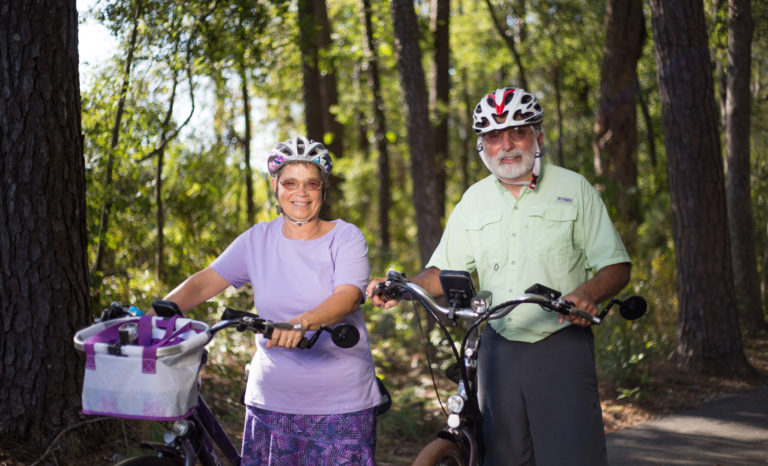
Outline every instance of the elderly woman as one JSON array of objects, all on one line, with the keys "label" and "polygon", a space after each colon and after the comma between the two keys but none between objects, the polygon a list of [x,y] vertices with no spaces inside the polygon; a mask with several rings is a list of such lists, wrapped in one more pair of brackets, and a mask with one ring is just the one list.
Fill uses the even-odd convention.
[{"label": "elderly woman", "polygon": [[[327,465],[348,464],[373,464],[376,434],[375,407],[380,401],[367,334],[360,308],[369,273],[366,240],[358,228],[341,220],[326,221],[319,217],[332,164],[330,155],[321,143],[301,137],[278,143],[267,161],[281,217],[255,225],[235,239],[211,265],[188,278],[164,299],[176,302],[183,312],[215,296],[229,286],[240,287],[249,281],[253,286],[255,308],[262,318],[301,325],[301,330],[275,330],[270,340],[260,335],[256,338],[257,350],[252,361],[245,394],[246,410],[242,452],[243,464]],[[304,350],[296,347],[305,332],[342,322],[356,325],[361,335],[360,342],[350,349],[338,348],[327,338],[320,338],[312,349]]]}]

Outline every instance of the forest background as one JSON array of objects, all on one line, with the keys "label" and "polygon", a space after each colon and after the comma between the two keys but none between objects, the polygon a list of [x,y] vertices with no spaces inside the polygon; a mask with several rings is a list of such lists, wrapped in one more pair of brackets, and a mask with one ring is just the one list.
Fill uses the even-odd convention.
[{"label": "forest background", "polygon": [[[304,134],[327,144],[335,159],[325,218],[342,218],[362,228],[369,245],[371,272],[376,277],[392,268],[414,275],[429,257],[448,215],[466,187],[489,174],[476,154],[470,115],[479,98],[497,87],[520,86],[535,94],[544,107],[545,155],[549,161],[582,173],[599,189],[633,259],[633,278],[622,295],[642,294],[651,311],[643,320],[627,323],[612,320],[597,330],[597,362],[602,382],[628,401],[639,401],[649,394],[653,361],[670,361],[679,368],[701,374],[755,377],[744,353],[744,341],[765,336],[768,277],[768,6],[763,1],[561,0],[97,0],[80,18],[107,26],[117,43],[113,57],[92,66],[78,83],[82,141],[74,145],[83,163],[85,299],[70,297],[70,330],[84,326],[112,301],[144,306],[208,264],[243,230],[277,215],[264,164],[269,146],[286,138]],[[3,220],[7,227],[0,236],[4,362],[0,404],[0,433],[4,442],[22,437],[39,446],[76,421],[82,363],[71,348],[71,331],[60,337],[64,371],[77,381],[65,386],[51,387],[52,377],[21,377],[53,356],[23,335],[29,328],[44,328],[61,307],[40,291],[29,291],[42,307],[54,311],[32,316],[17,290],[46,290],[46,274],[20,273],[35,270],[33,255],[58,254],[47,239],[23,258],[17,253],[31,244],[19,239],[36,225],[13,214],[24,153],[3,147]],[[405,305],[386,310],[364,306],[378,372],[393,389],[395,408],[383,421],[382,435],[419,437],[440,422],[430,394],[431,382],[415,312]],[[248,337],[223,337],[213,352],[210,378],[237,380],[253,348]],[[200,307],[192,315],[211,322],[225,305],[249,309],[253,289],[233,290]],[[449,356],[439,334],[422,321],[436,370]],[[29,419],[30,412],[50,412],[50,398],[61,397],[54,419]],[[44,32],[50,17],[30,16],[30,28]],[[15,136],[4,118],[5,142]],[[5,47],[17,36],[0,34]],[[78,260],[62,261],[77,272]],[[12,16],[7,31],[21,21]]]}]

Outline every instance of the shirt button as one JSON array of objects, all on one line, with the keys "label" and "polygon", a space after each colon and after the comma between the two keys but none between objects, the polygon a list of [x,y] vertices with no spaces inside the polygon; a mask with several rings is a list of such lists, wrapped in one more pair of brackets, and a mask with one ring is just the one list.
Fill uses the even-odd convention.
[{"label": "shirt button", "polygon": [[499,265],[498,264],[494,264],[494,271],[498,271],[499,267]]},{"label": "shirt button", "polygon": [[511,263],[511,265],[515,265],[516,263],[517,262],[513,260],[509,263]]}]

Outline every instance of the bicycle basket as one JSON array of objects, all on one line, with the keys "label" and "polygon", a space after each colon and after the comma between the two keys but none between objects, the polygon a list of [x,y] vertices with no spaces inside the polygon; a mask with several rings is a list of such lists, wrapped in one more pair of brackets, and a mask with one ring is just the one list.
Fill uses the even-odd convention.
[{"label": "bicycle basket", "polygon": [[[75,347],[86,354],[86,363],[82,402],[84,413],[134,419],[163,420],[177,420],[188,416],[197,405],[198,393],[198,376],[205,344],[210,340],[207,323],[176,316],[168,320],[154,316],[142,316],[116,319],[98,323],[77,332],[74,337]],[[131,336],[124,330],[131,325],[137,331],[135,340],[126,338]]]}]

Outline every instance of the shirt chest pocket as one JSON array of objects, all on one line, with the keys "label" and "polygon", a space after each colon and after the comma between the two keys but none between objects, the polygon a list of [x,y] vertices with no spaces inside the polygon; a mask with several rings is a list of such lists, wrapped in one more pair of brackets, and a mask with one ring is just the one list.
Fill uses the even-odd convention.
[{"label": "shirt chest pocket", "polygon": [[474,213],[468,217],[465,226],[469,243],[468,246],[478,269],[490,269],[497,270],[506,260],[508,247],[506,243],[512,239],[503,231],[501,210],[488,210]]},{"label": "shirt chest pocket", "polygon": [[526,227],[528,251],[533,256],[555,262],[566,262],[568,257],[574,254],[574,228],[577,217],[577,207],[570,205],[556,205],[554,206],[536,206],[530,209]]}]

